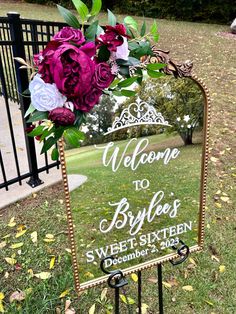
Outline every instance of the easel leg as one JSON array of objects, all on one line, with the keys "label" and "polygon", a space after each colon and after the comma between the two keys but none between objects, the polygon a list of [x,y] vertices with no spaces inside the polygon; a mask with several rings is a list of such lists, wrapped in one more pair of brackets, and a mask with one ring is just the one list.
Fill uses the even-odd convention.
[{"label": "easel leg", "polygon": [[162,280],[162,265],[160,264],[159,263],[157,267],[158,275],[158,290],[159,306],[159,314],[164,314],[163,301],[163,297]]},{"label": "easel leg", "polygon": [[119,309],[119,288],[115,288],[115,314],[120,314]]}]

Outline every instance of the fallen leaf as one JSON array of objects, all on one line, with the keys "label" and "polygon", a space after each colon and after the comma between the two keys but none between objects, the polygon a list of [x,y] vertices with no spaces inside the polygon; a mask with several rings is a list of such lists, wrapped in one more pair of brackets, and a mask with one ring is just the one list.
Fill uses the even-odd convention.
[{"label": "fallen leaf", "polygon": [[33,231],[35,232],[32,232],[30,236],[31,236],[31,239],[33,243],[37,243],[37,231]]},{"label": "fallen leaf", "polygon": [[27,296],[29,294],[32,293],[33,289],[31,287],[24,290],[24,291]]},{"label": "fallen leaf", "polygon": [[0,299],[0,313],[4,313],[5,312],[4,309],[2,301]]},{"label": "fallen leaf", "polygon": [[5,296],[3,292],[0,292],[0,301],[2,301],[3,300]]},{"label": "fallen leaf", "polygon": [[211,258],[213,261],[220,262],[219,258],[214,255],[212,255]]},{"label": "fallen leaf", "polygon": [[40,272],[42,273],[34,274],[35,277],[43,280],[49,279],[51,277],[51,273],[49,272]]},{"label": "fallen leaf", "polygon": [[195,265],[197,265],[193,258],[190,257],[189,260],[189,262]]},{"label": "fallen leaf", "polygon": [[207,300],[205,300],[206,303],[211,306],[213,306],[215,305],[211,302]]},{"label": "fallen leaf", "polygon": [[93,304],[90,308],[89,310],[89,314],[94,314],[95,313],[96,305],[97,304]]},{"label": "fallen leaf", "polygon": [[50,269],[54,268],[55,262],[56,257],[54,255],[51,259],[50,263],[49,268]]},{"label": "fallen leaf", "polygon": [[186,291],[193,291],[194,290],[192,286],[190,285],[185,285],[187,286],[183,286],[182,289]]},{"label": "fallen leaf", "polygon": [[13,258],[6,257],[5,259],[7,263],[13,266],[15,263],[16,265],[17,260]]},{"label": "fallen leaf", "polygon": [[10,227],[14,227],[16,224],[15,219],[16,218],[12,217],[9,222],[8,225]]},{"label": "fallen leaf", "polygon": [[4,236],[3,235],[2,239],[5,239],[10,237],[11,235],[12,234],[8,234]]},{"label": "fallen leaf", "polygon": [[16,232],[15,238],[21,237],[21,236],[25,234],[27,230],[25,229],[26,230],[22,230],[17,233]]},{"label": "fallen leaf", "polygon": [[151,277],[147,279],[149,280],[148,281],[152,283],[156,284],[158,281],[156,277]]},{"label": "fallen leaf", "polygon": [[11,249],[17,249],[23,246],[24,243],[22,242],[18,242],[20,243],[15,243],[10,246]]},{"label": "fallen leaf", "polygon": [[102,302],[105,298],[108,291],[108,288],[104,288],[101,293],[101,297],[100,298]]},{"label": "fallen leaf", "polygon": [[131,277],[134,282],[137,282],[138,281],[138,277],[137,274],[133,273],[132,272]]},{"label": "fallen leaf", "polygon": [[46,238],[50,239],[54,239],[54,235],[52,234],[46,234]]},{"label": "fallen leaf", "polygon": [[64,291],[60,294],[59,298],[63,298],[67,295],[69,294],[70,290],[71,289],[68,289]]},{"label": "fallen leaf", "polygon": [[166,288],[171,288],[172,287],[170,283],[163,281],[162,282],[163,286]]},{"label": "fallen leaf", "polygon": [[44,242],[51,243],[49,242],[54,242],[56,240],[54,239],[50,239],[46,238],[45,237]]},{"label": "fallen leaf", "polygon": [[220,203],[216,202],[215,204],[217,208],[222,208],[222,205]]},{"label": "fallen leaf", "polygon": [[224,265],[220,265],[219,268],[219,272],[221,273],[225,272],[226,267]]},{"label": "fallen leaf", "polygon": [[13,301],[17,301],[19,302],[25,299],[25,293],[22,291],[16,291],[12,293],[9,298],[10,303],[15,302]]},{"label": "fallen leaf", "polygon": [[211,156],[210,160],[215,163],[218,161],[218,158],[212,157]]},{"label": "fallen leaf", "polygon": [[87,277],[92,278],[94,278],[94,275],[90,272],[86,272],[84,275]]},{"label": "fallen leaf", "polygon": [[135,303],[135,302],[132,298],[128,297],[124,296],[126,295],[120,294],[120,297],[122,301],[126,304],[127,304],[131,305]]},{"label": "fallen leaf", "polygon": [[6,245],[7,244],[6,241],[2,241],[1,243],[0,241],[0,249],[3,249]]},{"label": "fallen leaf", "polygon": [[229,197],[225,196],[221,196],[220,198],[223,202],[227,202],[228,204],[229,200]]},{"label": "fallen leaf", "polygon": [[70,308],[71,302],[70,300],[66,300],[65,307],[65,314],[76,314],[75,310],[72,308]]},{"label": "fallen leaf", "polygon": [[65,251],[71,254],[71,249],[67,248],[65,248]]}]

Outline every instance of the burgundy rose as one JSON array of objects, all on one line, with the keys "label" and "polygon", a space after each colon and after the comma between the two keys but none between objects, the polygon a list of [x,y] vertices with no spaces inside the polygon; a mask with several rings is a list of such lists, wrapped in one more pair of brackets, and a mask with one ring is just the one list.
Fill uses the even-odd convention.
[{"label": "burgundy rose", "polygon": [[107,63],[103,62],[96,65],[95,72],[94,80],[94,84],[97,88],[102,90],[110,86],[110,85],[114,79],[114,75],[111,73],[111,69],[109,65]]},{"label": "burgundy rose", "polygon": [[52,39],[61,43],[68,42],[72,42],[78,45],[80,45],[84,43],[85,41],[85,39],[82,33],[79,29],[74,29],[73,27],[65,26],[67,27],[63,27]]},{"label": "burgundy rose", "polygon": [[26,133],[30,133],[31,132],[35,129],[35,125],[31,125],[25,129]]},{"label": "burgundy rose", "polygon": [[124,42],[123,37],[129,37],[126,33],[126,29],[124,25],[123,24],[119,24],[114,27],[112,26],[106,26],[105,33],[106,34],[100,35],[100,36],[98,40],[99,43],[98,46],[99,47],[103,44],[107,46],[108,50],[116,52],[118,46],[121,46],[123,43]]},{"label": "burgundy rose", "polygon": [[85,94],[90,90],[95,69],[95,65],[88,55],[85,54],[84,51],[68,43],[64,43],[55,51],[50,63],[50,68],[51,74],[56,85],[60,92],[64,95],[71,98],[81,97]]},{"label": "burgundy rose", "polygon": [[48,118],[49,119],[55,123],[57,125],[71,125],[74,123],[75,119],[75,115],[70,109],[64,108],[56,108],[51,111],[50,112]]},{"label": "burgundy rose", "polygon": [[74,99],[74,101],[73,102],[76,109],[84,112],[88,112],[91,111],[94,106],[99,103],[99,99],[102,94],[102,91],[96,88],[92,88],[87,94],[80,98]]},{"label": "burgundy rose", "polygon": [[52,62],[52,58],[56,50],[60,44],[59,43],[54,41],[50,41],[47,45],[45,49],[40,52],[39,54],[35,55],[34,56],[34,62],[35,64],[38,68],[38,73],[41,74],[41,78],[43,79],[45,83],[53,83],[53,79],[50,70],[50,63]]}]

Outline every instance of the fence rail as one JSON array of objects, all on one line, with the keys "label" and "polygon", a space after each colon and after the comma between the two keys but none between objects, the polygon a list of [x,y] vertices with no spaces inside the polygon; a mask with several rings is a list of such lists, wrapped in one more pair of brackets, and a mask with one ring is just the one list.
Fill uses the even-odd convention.
[{"label": "fence rail", "polygon": [[23,179],[30,178],[28,184],[34,187],[42,183],[38,174],[44,171],[48,173],[51,168],[55,167],[59,168],[59,161],[50,163],[47,153],[44,154],[44,165],[38,165],[38,155],[34,139],[25,136],[25,150],[27,155],[28,171],[22,171],[20,166],[17,148],[16,137],[12,115],[10,101],[15,102],[15,106],[19,105],[22,126],[25,130],[29,125],[25,120],[24,116],[30,104],[30,99],[21,95],[28,88],[31,72],[25,69],[20,69],[20,64],[13,58],[20,57],[32,63],[33,55],[39,53],[46,45],[53,35],[66,25],[65,23],[40,21],[39,20],[21,19],[19,13],[9,13],[7,17],[0,17],[0,94],[4,99],[5,106],[1,108],[1,119],[3,119],[2,114],[3,109],[7,120],[9,137],[10,152],[14,159],[15,175],[10,177],[7,172],[6,161],[7,156],[2,149],[2,145],[0,145],[0,167],[1,171],[0,184],[0,188],[4,188],[8,190],[8,186],[17,182],[21,185]]}]

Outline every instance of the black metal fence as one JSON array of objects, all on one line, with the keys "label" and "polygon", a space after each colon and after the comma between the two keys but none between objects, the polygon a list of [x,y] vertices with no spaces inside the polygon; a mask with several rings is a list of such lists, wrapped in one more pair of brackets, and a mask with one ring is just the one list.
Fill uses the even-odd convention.
[{"label": "black metal fence", "polygon": [[[4,154],[0,144],[0,167],[2,174],[0,180],[0,188],[5,188],[8,190],[9,185],[17,182],[21,185],[23,179],[30,178],[27,183],[34,187],[42,183],[39,177],[39,173],[45,171],[48,173],[50,168],[59,167],[59,161],[54,162],[50,162],[47,153],[44,156],[44,165],[39,167],[38,164],[38,155],[34,139],[24,135],[25,141],[25,150],[27,155],[28,171],[22,170],[20,165],[17,147],[16,138],[10,103],[11,101],[15,102],[15,106],[19,106],[22,125],[25,130],[28,125],[24,118],[25,113],[30,105],[30,97],[22,97],[22,93],[28,88],[30,73],[27,69],[19,69],[21,65],[13,58],[18,57],[28,61],[32,61],[33,55],[36,54],[45,47],[47,43],[54,34],[66,24],[54,22],[47,22],[35,20],[21,19],[19,13],[9,13],[7,17],[0,17],[0,94],[4,99],[4,108],[6,117],[9,131],[8,147],[8,152],[14,156],[14,161],[11,167],[15,168],[15,174],[9,178],[6,167],[6,159],[8,155]],[[1,113],[1,121],[0,128],[3,128],[3,116]]]}]

